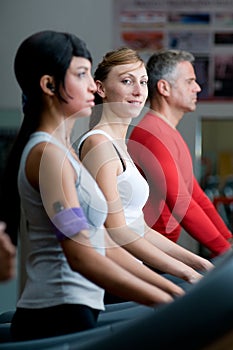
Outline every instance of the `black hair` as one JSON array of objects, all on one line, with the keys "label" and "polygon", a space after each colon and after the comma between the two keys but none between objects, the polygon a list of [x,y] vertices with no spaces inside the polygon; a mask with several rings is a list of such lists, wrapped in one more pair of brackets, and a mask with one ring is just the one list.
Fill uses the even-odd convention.
[{"label": "black hair", "polygon": [[63,85],[65,92],[65,75],[73,56],[82,57],[88,59],[92,64],[92,58],[90,53],[86,46],[85,42],[73,34],[49,30],[45,30],[34,34],[30,36],[21,43],[16,53],[14,64],[14,69],[15,75],[22,92],[23,113],[24,117],[20,128],[7,160],[6,166],[4,170],[0,196],[0,219],[6,222],[7,226],[6,230],[15,245],[17,242],[17,236],[20,219],[20,201],[17,183],[18,172],[21,156],[24,148],[29,139],[30,135],[39,127],[40,117],[43,107],[43,94],[40,85],[40,80],[43,75],[49,75],[53,78],[56,96],[61,100],[66,101],[59,93],[59,86]]}]

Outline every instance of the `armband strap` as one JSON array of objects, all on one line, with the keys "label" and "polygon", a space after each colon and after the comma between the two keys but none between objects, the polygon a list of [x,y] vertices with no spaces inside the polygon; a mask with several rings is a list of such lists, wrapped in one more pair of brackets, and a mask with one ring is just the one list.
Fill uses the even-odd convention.
[{"label": "armband strap", "polygon": [[52,225],[53,223],[55,233],[59,241],[62,241],[67,238],[70,238],[75,235],[82,230],[88,230],[89,226],[85,215],[81,207],[76,207],[74,208],[64,209],[55,214],[55,216],[51,219]]}]

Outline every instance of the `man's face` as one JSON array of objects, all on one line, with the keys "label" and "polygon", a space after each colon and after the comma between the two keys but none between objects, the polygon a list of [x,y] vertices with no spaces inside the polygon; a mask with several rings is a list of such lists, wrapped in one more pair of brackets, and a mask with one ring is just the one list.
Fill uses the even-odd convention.
[{"label": "man's face", "polygon": [[172,108],[184,113],[194,111],[196,108],[197,98],[197,94],[202,90],[196,81],[196,77],[194,69],[192,64],[188,61],[184,61],[177,64],[174,81],[170,85],[171,88],[169,98],[169,103]]}]

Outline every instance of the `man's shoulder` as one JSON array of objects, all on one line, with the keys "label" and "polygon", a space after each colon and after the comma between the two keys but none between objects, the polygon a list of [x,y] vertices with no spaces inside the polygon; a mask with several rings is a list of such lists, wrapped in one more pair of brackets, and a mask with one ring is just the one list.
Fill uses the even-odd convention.
[{"label": "man's shoulder", "polygon": [[141,134],[143,134],[149,136],[147,137],[152,136],[160,138],[165,131],[166,131],[167,127],[166,123],[165,123],[155,114],[151,112],[147,112],[142,118],[135,126],[131,134],[131,139]]}]

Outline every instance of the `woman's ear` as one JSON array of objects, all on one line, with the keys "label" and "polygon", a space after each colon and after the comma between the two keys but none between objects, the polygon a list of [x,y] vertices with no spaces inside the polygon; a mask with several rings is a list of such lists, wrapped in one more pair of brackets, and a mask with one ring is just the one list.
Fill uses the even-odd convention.
[{"label": "woman's ear", "polygon": [[99,95],[101,98],[105,98],[106,97],[104,85],[100,80],[96,80],[95,82],[97,87],[97,91],[96,91]]},{"label": "woman's ear", "polygon": [[170,86],[169,82],[163,79],[160,79],[157,83],[157,89],[160,94],[164,96],[169,96],[170,92]]},{"label": "woman's ear", "polygon": [[55,91],[55,86],[54,81],[52,77],[48,75],[45,75],[41,77],[40,82],[41,90],[42,88],[43,92],[51,96],[54,95]]}]

